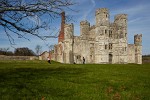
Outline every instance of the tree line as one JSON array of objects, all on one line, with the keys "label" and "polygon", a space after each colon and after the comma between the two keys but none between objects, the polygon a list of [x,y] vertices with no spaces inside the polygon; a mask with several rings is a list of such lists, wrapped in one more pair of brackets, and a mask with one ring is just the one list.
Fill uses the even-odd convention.
[{"label": "tree line", "polygon": [[10,51],[9,48],[0,48],[0,55],[13,56],[36,56],[36,54],[30,49],[26,47],[21,47],[23,48],[17,48],[13,51],[15,52]]}]

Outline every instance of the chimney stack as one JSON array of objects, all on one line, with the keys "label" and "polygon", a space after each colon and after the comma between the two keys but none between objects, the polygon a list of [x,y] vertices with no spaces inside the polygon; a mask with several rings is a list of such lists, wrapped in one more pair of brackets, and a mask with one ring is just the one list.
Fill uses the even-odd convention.
[{"label": "chimney stack", "polygon": [[62,12],[61,15],[61,28],[58,38],[58,42],[62,42],[64,39],[64,31],[65,19],[65,12]]}]

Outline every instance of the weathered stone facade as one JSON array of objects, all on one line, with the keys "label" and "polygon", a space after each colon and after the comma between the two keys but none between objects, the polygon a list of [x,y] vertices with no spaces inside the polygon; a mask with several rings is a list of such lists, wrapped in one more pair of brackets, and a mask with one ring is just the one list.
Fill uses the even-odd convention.
[{"label": "weathered stone facade", "polygon": [[127,41],[127,15],[125,14],[119,14],[115,16],[114,21],[112,24],[109,19],[109,12],[107,8],[101,8],[96,10],[96,12],[95,16],[96,22],[92,27],[88,21],[81,21],[80,24],[80,36],[74,36],[74,25],[72,24],[66,24],[64,21],[64,14],[63,12],[62,22],[61,27],[61,31],[59,36],[64,36],[62,41],[62,39],[58,41],[58,45],[55,45],[54,50],[54,58],[52,59],[63,63],[82,63],[82,59],[84,56],[86,64],[87,63],[107,64],[110,63],[114,64],[116,63],[120,64],[125,63],[123,64],[132,63],[142,64],[142,34],[138,35],[138,34],[134,36],[134,44],[128,44]]}]

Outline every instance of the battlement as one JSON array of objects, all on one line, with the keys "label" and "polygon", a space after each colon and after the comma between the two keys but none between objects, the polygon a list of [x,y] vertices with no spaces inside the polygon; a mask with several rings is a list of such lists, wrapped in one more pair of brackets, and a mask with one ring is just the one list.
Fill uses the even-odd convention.
[{"label": "battlement", "polygon": [[133,38],[138,38],[142,37],[142,34],[137,34],[133,36],[135,37]]},{"label": "battlement", "polygon": [[110,23],[110,27],[114,27],[115,25],[115,23]]},{"label": "battlement", "polygon": [[103,13],[107,14],[108,12],[109,14],[109,10],[106,8],[100,8],[96,10],[96,15]]},{"label": "battlement", "polygon": [[90,27],[90,30],[95,29],[95,25],[94,25]]},{"label": "battlement", "polygon": [[80,24],[81,25],[89,25],[90,27],[90,23],[86,20],[85,21],[81,21]]},{"label": "battlement", "polygon": [[118,14],[115,16],[115,20],[123,19],[127,19],[127,14]]},{"label": "battlement", "polygon": [[134,36],[134,44],[137,45],[141,45],[142,41],[142,34],[137,34],[135,35]]},{"label": "battlement", "polygon": [[65,26],[65,28],[70,27],[68,28],[73,28],[73,23],[69,24],[65,24],[64,28]]}]

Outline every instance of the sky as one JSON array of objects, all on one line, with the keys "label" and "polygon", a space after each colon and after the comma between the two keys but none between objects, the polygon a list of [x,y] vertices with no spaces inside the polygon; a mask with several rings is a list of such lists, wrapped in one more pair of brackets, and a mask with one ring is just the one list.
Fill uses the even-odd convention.
[{"label": "sky", "polygon": [[[90,25],[94,25],[95,23],[95,13],[96,9],[101,8],[108,8],[109,10],[110,18],[110,22],[113,22],[114,20],[114,16],[117,14],[127,14],[128,16],[128,42],[129,44],[133,44],[134,42],[134,35],[137,34],[142,34],[142,53],[143,55],[150,54],[150,0],[71,0],[78,3],[70,7],[72,9],[76,11],[76,12],[69,10],[66,11],[66,15],[68,16],[72,16],[73,19],[69,22],[67,23],[73,23],[74,25],[74,33],[77,37],[78,36],[80,35],[80,21],[86,20],[90,22]],[[30,35],[28,36],[27,37],[31,40],[29,41],[25,39],[21,39],[17,37],[15,37],[15,41],[16,45],[10,45],[9,41],[6,35],[2,29],[0,27],[0,48],[8,48],[9,46],[10,50],[13,50],[15,46],[15,48],[22,47],[27,47],[35,51],[36,44],[37,45],[41,45],[42,47],[42,51],[49,51],[49,49],[47,45],[54,45],[58,43],[56,38],[49,38],[45,41],[39,39]],[[56,19],[54,26],[58,28],[60,28],[60,20]],[[47,31],[43,31],[40,33],[45,33],[49,32],[49,34],[52,32]]]}]

